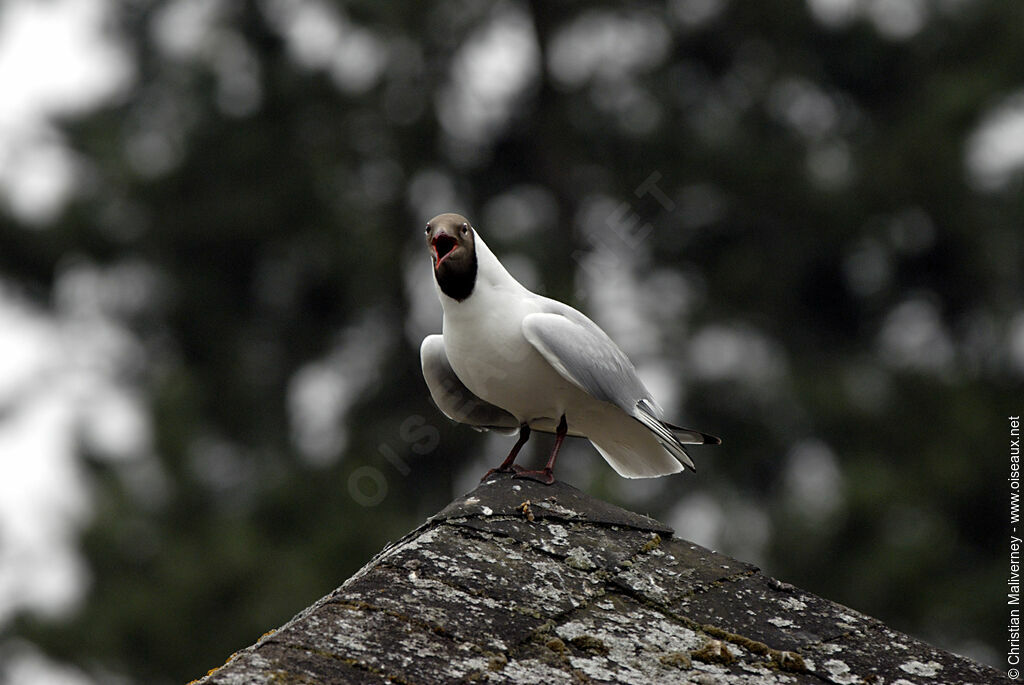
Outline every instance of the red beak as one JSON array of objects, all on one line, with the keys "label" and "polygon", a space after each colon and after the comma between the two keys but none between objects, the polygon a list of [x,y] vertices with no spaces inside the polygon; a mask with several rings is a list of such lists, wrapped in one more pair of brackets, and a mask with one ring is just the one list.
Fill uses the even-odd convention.
[{"label": "red beak", "polygon": [[431,245],[434,251],[435,261],[435,270],[439,267],[444,260],[457,248],[458,242],[456,238],[445,233],[438,233],[432,241]]}]

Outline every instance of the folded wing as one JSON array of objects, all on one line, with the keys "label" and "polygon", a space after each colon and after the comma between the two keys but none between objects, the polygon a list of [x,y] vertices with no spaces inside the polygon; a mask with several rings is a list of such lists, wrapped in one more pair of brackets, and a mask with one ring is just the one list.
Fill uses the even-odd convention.
[{"label": "folded wing", "polygon": [[515,433],[520,425],[513,415],[506,411],[481,399],[466,387],[454,372],[446,354],[442,336],[435,334],[426,337],[421,345],[421,364],[424,378],[432,398],[442,412],[452,420],[469,425],[480,430],[494,430],[505,433]]},{"label": "folded wing", "polygon": [[596,399],[612,404],[631,414],[640,400],[645,399],[653,405],[650,395],[639,379],[631,362],[612,340],[593,322],[569,307],[562,305],[579,319],[574,320],[562,313],[547,312],[530,314],[523,318],[522,333],[531,344],[559,374]]},{"label": "folded wing", "polygon": [[559,310],[529,314],[523,320],[522,328],[525,337],[560,375],[596,399],[612,404],[650,429],[660,444],[680,462],[693,470],[694,466],[683,444],[719,443],[718,438],[695,431],[673,426],[662,421],[662,413],[640,380],[631,362],[612,340],[594,323],[572,308],[550,300],[550,307],[558,306]]}]

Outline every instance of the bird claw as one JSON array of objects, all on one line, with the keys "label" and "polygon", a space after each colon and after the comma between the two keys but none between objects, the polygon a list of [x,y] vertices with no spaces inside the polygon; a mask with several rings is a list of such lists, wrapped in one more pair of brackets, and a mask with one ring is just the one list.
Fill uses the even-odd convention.
[{"label": "bird claw", "polygon": [[481,482],[486,480],[495,473],[512,473],[514,478],[518,474],[524,471],[524,468],[515,464],[503,468],[501,467],[492,468],[481,478]]},{"label": "bird claw", "polygon": [[512,478],[521,478],[533,480],[546,485],[551,485],[555,482],[552,469],[546,468],[541,470],[523,470],[521,469],[514,474]]}]

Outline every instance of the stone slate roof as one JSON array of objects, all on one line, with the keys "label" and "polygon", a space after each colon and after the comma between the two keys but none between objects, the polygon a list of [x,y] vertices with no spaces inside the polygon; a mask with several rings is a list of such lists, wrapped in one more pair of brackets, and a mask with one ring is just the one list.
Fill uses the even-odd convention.
[{"label": "stone slate roof", "polygon": [[752,566],[672,536],[672,530],[657,521],[604,503],[560,482],[550,486],[498,475],[381,552],[349,580],[279,629],[267,634],[199,681],[211,685],[254,683],[442,683],[447,682],[548,683],[815,683],[891,685],[1012,682],[1001,672],[887,628],[882,622],[764,575]]}]

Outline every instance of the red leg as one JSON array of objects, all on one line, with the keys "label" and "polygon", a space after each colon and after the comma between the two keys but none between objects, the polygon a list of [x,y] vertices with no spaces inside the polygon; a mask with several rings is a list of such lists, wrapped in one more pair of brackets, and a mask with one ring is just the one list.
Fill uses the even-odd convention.
[{"label": "red leg", "polygon": [[529,426],[525,423],[520,426],[519,438],[504,461],[496,468],[490,469],[481,480],[485,480],[495,473],[502,473],[517,472],[522,470],[520,466],[515,465],[514,462],[520,450],[529,438],[531,432]]},{"label": "red leg", "polygon": [[529,471],[523,470],[516,473],[513,478],[528,478],[549,485],[554,482],[553,469],[560,447],[567,433],[567,424],[565,416],[563,414],[556,430],[556,437],[553,449],[546,465],[542,470],[537,470]]}]

